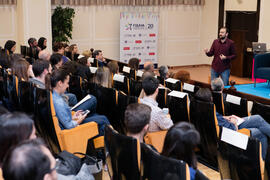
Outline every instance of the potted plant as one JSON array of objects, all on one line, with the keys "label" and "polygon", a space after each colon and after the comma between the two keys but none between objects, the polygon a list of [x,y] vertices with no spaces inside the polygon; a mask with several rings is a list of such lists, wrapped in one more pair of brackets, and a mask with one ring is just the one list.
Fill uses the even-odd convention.
[{"label": "potted plant", "polygon": [[53,14],[52,15],[52,38],[53,42],[69,42],[69,39],[72,39],[73,19],[75,15],[75,12],[73,8],[65,7],[67,8],[62,8],[61,6],[57,6],[54,10]]}]

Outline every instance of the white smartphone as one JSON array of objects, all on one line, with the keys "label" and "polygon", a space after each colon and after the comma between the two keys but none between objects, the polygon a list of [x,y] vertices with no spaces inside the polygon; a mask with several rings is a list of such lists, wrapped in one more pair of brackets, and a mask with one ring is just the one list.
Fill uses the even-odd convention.
[{"label": "white smartphone", "polygon": [[90,110],[86,110],[82,112],[82,115],[86,115],[91,112],[90,111]]}]

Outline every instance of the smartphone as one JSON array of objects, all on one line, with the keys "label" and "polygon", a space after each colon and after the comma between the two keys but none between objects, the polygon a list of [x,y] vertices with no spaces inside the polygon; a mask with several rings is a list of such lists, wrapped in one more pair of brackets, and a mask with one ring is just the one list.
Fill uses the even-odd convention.
[{"label": "smartphone", "polygon": [[82,112],[82,115],[86,115],[91,112],[90,111],[90,110],[86,110]]}]

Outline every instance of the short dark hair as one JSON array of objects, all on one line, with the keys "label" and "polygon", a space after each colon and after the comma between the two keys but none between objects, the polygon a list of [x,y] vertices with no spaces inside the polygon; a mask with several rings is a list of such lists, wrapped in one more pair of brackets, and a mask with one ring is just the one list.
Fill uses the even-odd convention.
[{"label": "short dark hair", "polygon": [[225,29],[227,34],[228,32],[229,34],[229,31],[227,27],[222,27],[219,29]]},{"label": "short dark hair", "polygon": [[54,66],[60,62],[61,60],[62,62],[62,55],[58,53],[55,53],[51,55],[50,60],[52,66]]},{"label": "short dark hair", "polygon": [[44,45],[44,41],[47,39],[44,37],[40,37],[38,41],[38,45],[41,49],[42,50],[43,50],[47,47],[45,46]]},{"label": "short dark hair", "polygon": [[195,99],[207,102],[212,102],[212,95],[211,91],[207,88],[200,88],[195,94]]},{"label": "short dark hair", "polygon": [[64,71],[66,70],[61,69],[57,69],[53,71],[50,78],[51,83],[51,87],[53,88],[56,87],[57,83],[57,82],[62,81],[63,83],[69,74],[67,73],[69,72]]},{"label": "short dark hair", "polygon": [[53,44],[53,48],[52,48],[54,52],[56,52],[64,47],[63,43],[61,42],[56,42]]},{"label": "short dark hair", "polygon": [[195,146],[199,144],[200,140],[200,135],[198,131],[196,130],[192,124],[185,122],[180,122],[171,127],[168,131],[165,138],[163,149],[161,154],[168,157],[176,158],[176,159],[185,161],[190,166],[194,168],[195,169],[197,169],[197,162],[194,150]]},{"label": "short dark hair", "polygon": [[159,85],[159,80],[157,78],[150,76],[146,77],[145,79],[143,79],[142,83],[142,87],[144,91],[147,96],[154,94],[154,93],[158,87]]},{"label": "short dark hair", "polygon": [[135,103],[133,104],[129,104],[125,112],[125,118],[124,120],[127,132],[131,133],[136,134],[142,131],[142,130],[145,126],[145,125],[149,124],[151,117],[151,109],[148,105]]},{"label": "short dark hair", "polygon": [[28,41],[29,46],[31,46],[31,44],[35,42],[36,41],[38,41],[34,38],[29,38]]},{"label": "short dark hair", "polygon": [[48,156],[44,153],[42,149],[43,143],[37,142],[39,140],[30,140],[20,144],[10,151],[5,158],[5,160],[3,166],[3,176],[5,180],[29,180],[27,179],[35,180],[39,180],[44,178],[45,174],[50,173],[51,171],[51,162]]},{"label": "short dark hair", "polygon": [[99,55],[99,53],[103,51],[99,50],[95,50],[92,55],[94,59],[95,58],[96,58],[97,55]]},{"label": "short dark hair", "polygon": [[35,76],[36,77],[40,76],[44,71],[45,69],[49,69],[50,62],[46,60],[43,60],[39,59],[35,61],[32,66],[32,69]]},{"label": "short dark hair", "polygon": [[12,146],[16,145],[25,140],[29,138],[33,130],[34,123],[32,119],[31,119],[25,114],[16,112],[14,113],[7,113],[0,116],[0,165],[3,161],[3,159],[5,155],[9,150]]}]

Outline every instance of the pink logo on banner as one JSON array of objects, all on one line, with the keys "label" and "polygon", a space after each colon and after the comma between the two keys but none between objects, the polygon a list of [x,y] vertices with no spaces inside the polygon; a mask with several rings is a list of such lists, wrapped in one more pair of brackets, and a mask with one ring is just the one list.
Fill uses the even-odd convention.
[{"label": "pink logo on banner", "polygon": [[156,35],[154,32],[153,34],[149,34],[150,37],[155,37]]},{"label": "pink logo on banner", "polygon": [[130,47],[124,47],[123,50],[130,50]]},{"label": "pink logo on banner", "polygon": [[153,52],[149,52],[150,57],[151,56],[155,55],[155,53]]},{"label": "pink logo on banner", "polygon": [[135,43],[139,44],[143,42],[141,40],[137,40],[136,39]]}]

